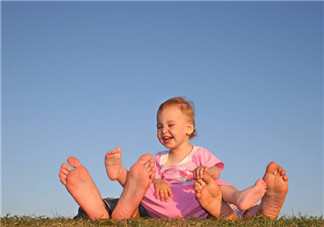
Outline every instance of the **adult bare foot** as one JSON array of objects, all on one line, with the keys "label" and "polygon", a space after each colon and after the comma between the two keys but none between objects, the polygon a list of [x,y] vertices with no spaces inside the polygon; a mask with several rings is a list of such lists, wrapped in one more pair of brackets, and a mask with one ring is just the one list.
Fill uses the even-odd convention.
[{"label": "adult bare foot", "polygon": [[280,167],[277,163],[271,161],[267,167],[265,174],[263,178],[267,186],[267,190],[264,197],[262,199],[260,206],[260,213],[272,219],[276,219],[280,212],[282,206],[285,200],[286,195],[288,191],[288,177],[286,174],[285,170]]},{"label": "adult bare foot", "polygon": [[123,191],[117,204],[115,209],[113,210],[112,217],[114,219],[128,219],[135,216],[134,214],[138,215],[137,209],[153,179],[154,179],[156,170],[155,168],[154,161],[151,154],[145,154],[140,157],[138,161],[132,166],[127,176]]},{"label": "adult bare foot", "polygon": [[121,162],[121,148],[119,147],[115,148],[117,149],[108,152],[105,156],[105,164],[106,170],[108,177],[112,180],[118,180],[119,183],[123,186],[125,183],[126,179],[127,171],[124,167]]},{"label": "adult bare foot", "polygon": [[221,191],[215,181],[210,175],[209,173],[205,172],[202,179],[198,179],[194,184],[194,189],[196,193],[196,197],[202,208],[206,210],[209,214],[216,218],[227,219],[235,219],[237,218],[230,207],[229,207],[227,203],[222,200],[222,195]]},{"label": "adult bare foot", "polygon": [[243,210],[247,210],[249,209],[258,201],[265,195],[266,189],[266,184],[263,179],[259,178],[257,181],[254,185],[240,192],[239,193],[238,203],[236,205],[238,209]]},{"label": "adult bare foot", "polygon": [[78,159],[74,157],[69,157],[68,162],[73,168],[66,164],[62,164],[59,175],[61,183],[65,186],[68,191],[84,211],[88,214],[89,218],[93,220],[100,219],[108,219],[109,217],[108,212],[106,211],[104,203],[98,190],[89,173],[86,168],[82,165]]}]

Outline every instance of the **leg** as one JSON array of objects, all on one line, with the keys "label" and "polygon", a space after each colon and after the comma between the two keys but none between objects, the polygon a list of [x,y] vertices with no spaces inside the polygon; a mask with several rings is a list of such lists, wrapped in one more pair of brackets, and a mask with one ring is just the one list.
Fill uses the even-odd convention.
[{"label": "leg", "polygon": [[155,176],[155,167],[153,158],[151,154],[146,154],[141,156],[137,162],[132,166],[127,176],[123,191],[115,209],[113,211],[112,215],[112,219],[128,219],[132,217],[139,217],[138,207],[144,196],[147,190]]},{"label": "leg", "polygon": [[106,170],[108,177],[112,180],[116,180],[123,186],[124,186],[126,179],[127,174],[127,170],[124,167],[121,162],[121,148],[119,147],[115,148],[117,149],[108,152],[105,156],[105,164]]},{"label": "leg", "polygon": [[262,214],[272,219],[276,219],[280,212],[282,206],[285,200],[286,195],[288,191],[288,177],[286,174],[285,170],[281,168],[278,164],[274,162],[270,162],[267,168],[263,179],[267,186],[267,190],[264,197],[262,199],[261,204],[257,206],[250,209],[246,214],[245,218],[247,218]]},{"label": "leg", "polygon": [[61,183],[65,186],[68,191],[80,206],[88,215],[92,220],[101,219],[108,219],[109,217],[108,212],[106,211],[104,203],[98,190],[89,173],[85,167],[80,163],[78,159],[74,157],[69,157],[68,162],[73,168],[64,163],[61,167],[59,175]]},{"label": "leg", "polygon": [[238,209],[243,210],[247,210],[250,208],[258,201],[263,197],[266,191],[266,185],[263,179],[260,178],[254,185],[242,191],[237,190],[236,188],[230,185],[224,185],[220,186],[221,192],[222,190],[223,199],[227,202],[231,203],[237,206]]},{"label": "leg", "polygon": [[205,171],[203,178],[196,181],[194,185],[194,189],[196,193],[196,197],[202,207],[203,208],[210,214],[214,217],[217,218],[234,220],[237,219],[236,215],[234,214],[232,210],[224,200],[222,200],[222,194],[219,187],[216,183],[214,179],[206,172]]}]

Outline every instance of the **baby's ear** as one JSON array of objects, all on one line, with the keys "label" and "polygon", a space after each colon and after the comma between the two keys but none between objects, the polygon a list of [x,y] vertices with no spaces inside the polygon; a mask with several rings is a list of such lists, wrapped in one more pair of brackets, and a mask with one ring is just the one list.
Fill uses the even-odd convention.
[{"label": "baby's ear", "polygon": [[194,131],[194,126],[192,122],[188,122],[187,125],[187,132],[186,130],[187,135],[191,135]]}]

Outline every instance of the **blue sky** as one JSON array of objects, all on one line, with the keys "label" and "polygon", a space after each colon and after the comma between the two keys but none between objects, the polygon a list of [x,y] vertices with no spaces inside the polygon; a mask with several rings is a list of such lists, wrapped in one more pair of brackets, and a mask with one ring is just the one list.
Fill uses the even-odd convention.
[{"label": "blue sky", "polygon": [[241,190],[253,184],[262,177],[267,163],[274,160],[285,168],[289,177],[289,190],[281,215],[323,215],[323,2],[93,2],[1,2],[2,76],[2,214],[60,216],[71,217],[76,214],[77,205],[59,181],[58,174],[61,164],[70,156],[76,156],[89,170],[103,197],[113,196],[118,197],[123,189],[118,184],[107,179],[104,166],[104,154],[121,145],[124,165],[128,168],[144,153],[154,154],[164,149],[156,137],[156,110],[163,101],[174,96],[184,96],[193,101],[196,109],[196,127],[199,136],[192,140],[193,144],[206,147],[226,164],[221,177]]}]

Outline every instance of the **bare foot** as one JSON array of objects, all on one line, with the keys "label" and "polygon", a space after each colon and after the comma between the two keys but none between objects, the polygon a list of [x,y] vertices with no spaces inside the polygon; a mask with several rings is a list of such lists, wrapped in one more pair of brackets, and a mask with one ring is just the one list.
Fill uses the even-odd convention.
[{"label": "bare foot", "polygon": [[253,205],[263,197],[266,191],[266,184],[263,179],[260,178],[254,185],[240,192],[238,192],[239,195],[237,204],[235,204],[239,210],[246,210],[250,209]]},{"label": "bare foot", "polygon": [[127,171],[124,167],[121,162],[121,148],[119,147],[115,148],[117,149],[108,152],[105,156],[105,164],[106,170],[108,177],[112,180],[118,180],[121,185],[123,186],[125,183],[126,179]]},{"label": "bare foot", "polygon": [[132,166],[127,176],[126,183],[125,181],[124,189],[118,202],[115,209],[113,210],[112,217],[114,219],[128,219],[132,217],[135,217],[134,214],[138,215],[137,209],[153,179],[154,179],[156,170],[155,168],[154,161],[151,154],[145,154],[140,157],[138,161]]},{"label": "bare foot", "polygon": [[267,167],[265,174],[263,178],[267,186],[267,190],[264,197],[262,199],[260,206],[260,213],[272,219],[276,219],[280,212],[282,206],[285,200],[286,195],[288,191],[288,177],[286,174],[285,170],[280,167],[277,163],[271,161]]},{"label": "bare foot", "polygon": [[198,179],[194,184],[194,189],[196,193],[196,197],[202,208],[206,210],[209,214],[216,218],[229,219],[235,219],[237,218],[230,207],[229,207],[227,203],[222,200],[222,195],[221,191],[213,178],[211,177],[209,173],[205,172],[202,179]]},{"label": "bare foot", "polygon": [[74,157],[68,158],[68,162],[73,168],[66,164],[62,164],[59,175],[61,183],[65,186],[68,191],[80,206],[88,215],[92,220],[101,219],[108,219],[109,217],[108,213],[105,208],[105,206],[100,194],[89,173],[85,167],[80,163],[78,159]]}]

